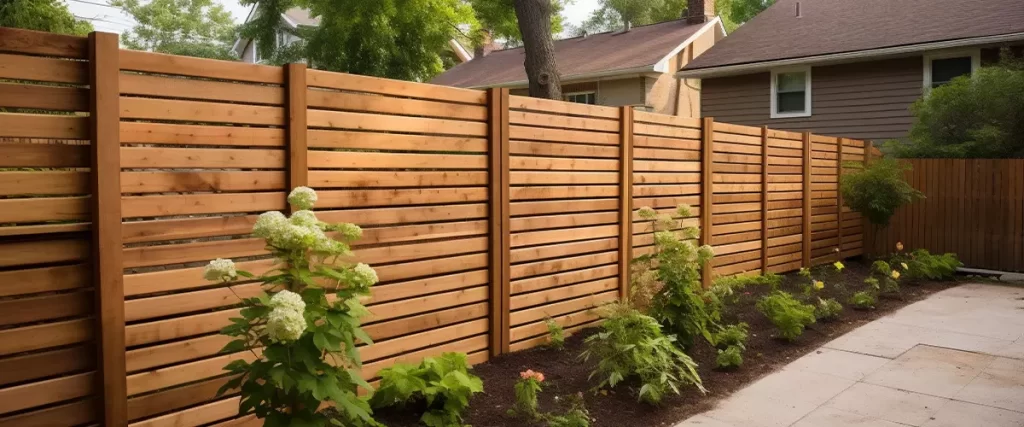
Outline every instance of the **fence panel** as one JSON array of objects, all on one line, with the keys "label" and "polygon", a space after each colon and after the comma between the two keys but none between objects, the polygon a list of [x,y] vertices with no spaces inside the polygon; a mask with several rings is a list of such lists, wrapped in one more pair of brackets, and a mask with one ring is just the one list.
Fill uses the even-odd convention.
[{"label": "fence panel", "polygon": [[713,271],[716,276],[759,270],[761,266],[762,177],[763,169],[761,128],[715,123],[713,135],[712,164],[712,234],[711,243],[715,249],[714,267]]},{"label": "fence panel", "polygon": [[935,253],[955,252],[968,267],[1015,271],[1024,271],[1024,172],[1024,159],[915,159],[906,161],[913,169],[905,174],[908,182],[925,194],[926,198],[899,209],[888,227],[869,226],[866,231],[873,240],[872,254],[886,255],[893,252],[897,242],[902,242],[907,250],[923,248]]},{"label": "fence panel", "polygon": [[133,426],[210,423],[233,417],[239,400],[234,392],[214,400],[215,391],[230,378],[222,376],[222,367],[231,360],[253,358],[252,353],[217,354],[229,339],[218,333],[238,311],[239,298],[253,297],[261,291],[258,283],[242,280],[226,285],[211,283],[202,278],[203,265],[214,258],[232,258],[240,262],[238,267],[260,275],[272,266],[262,241],[249,235],[256,216],[266,210],[283,210],[286,193],[286,121],[284,75],[282,68],[180,57],[133,51],[122,51],[120,76],[121,148],[121,181],[124,245],[126,338],[127,342],[128,417]]},{"label": "fence panel", "polygon": [[839,260],[839,247],[840,239],[839,235],[838,182],[838,171],[840,167],[838,150],[839,144],[838,138],[814,135],[811,140],[812,144],[811,184],[811,234],[812,248],[811,252],[812,264],[819,264]]},{"label": "fence panel", "polygon": [[620,109],[582,105],[515,96],[509,98],[510,231],[510,349],[514,351],[543,343],[547,332],[544,318],[550,318],[571,332],[593,323],[598,317],[588,309],[617,297],[619,282],[618,254],[620,175]]},{"label": "fence panel", "polygon": [[766,135],[767,159],[765,170],[768,184],[767,203],[767,244],[768,248],[767,271],[778,273],[795,270],[802,266],[803,242],[803,190],[804,186],[803,163],[803,146],[802,135],[791,132],[769,130]]},{"label": "fence panel", "polygon": [[94,289],[90,259],[90,174],[89,65],[86,39],[0,28],[0,139],[0,266],[0,426],[39,426],[84,424],[97,421],[95,396],[99,391],[97,377]]},{"label": "fence panel", "polygon": [[371,380],[379,370],[398,361],[410,362],[447,351],[467,352],[473,364],[488,360],[489,307],[491,280],[489,269],[489,113],[487,92],[483,92],[310,70],[307,74],[309,185],[319,191],[318,216],[326,222],[351,222],[364,227],[364,234],[354,247],[358,260],[373,265],[381,280],[368,303],[371,315],[363,320],[365,330],[374,340],[374,345],[362,348],[363,376]]}]

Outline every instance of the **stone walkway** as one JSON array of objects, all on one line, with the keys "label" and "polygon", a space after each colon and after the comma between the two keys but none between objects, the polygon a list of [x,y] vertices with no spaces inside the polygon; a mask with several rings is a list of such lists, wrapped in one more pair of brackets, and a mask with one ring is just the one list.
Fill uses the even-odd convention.
[{"label": "stone walkway", "polygon": [[935,427],[1024,427],[1024,287],[970,284],[943,291],[848,333],[725,399],[714,409],[686,420],[675,427],[827,427],[866,426],[891,427],[910,426]]}]

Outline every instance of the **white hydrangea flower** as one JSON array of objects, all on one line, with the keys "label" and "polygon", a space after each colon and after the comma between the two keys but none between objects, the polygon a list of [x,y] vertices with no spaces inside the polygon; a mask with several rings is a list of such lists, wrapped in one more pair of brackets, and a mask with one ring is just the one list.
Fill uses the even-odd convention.
[{"label": "white hydrangea flower", "polygon": [[643,219],[650,220],[654,218],[658,213],[652,208],[648,206],[644,206],[638,209],[638,216]]},{"label": "white hydrangea flower", "polygon": [[713,247],[709,245],[703,245],[698,248],[698,254],[702,257],[710,258],[714,257],[715,253]]},{"label": "white hydrangea flower", "polygon": [[269,338],[276,342],[282,342],[295,341],[301,337],[307,326],[306,322],[301,312],[281,307],[274,309],[269,313],[266,328],[266,332]]},{"label": "white hydrangea flower", "polygon": [[683,218],[688,218],[692,216],[692,208],[689,204],[683,203],[677,206],[677,215]]},{"label": "white hydrangea flower", "polygon": [[253,233],[256,237],[267,238],[273,235],[277,229],[278,229],[287,222],[287,218],[280,212],[276,211],[262,213],[258,218],[253,229]]},{"label": "white hydrangea flower", "polygon": [[211,261],[204,269],[204,278],[210,281],[233,280],[237,278],[237,274],[236,267],[233,261],[229,259],[223,259],[219,258]]},{"label": "white hydrangea flower", "polygon": [[312,211],[306,210],[300,210],[293,213],[289,219],[289,223],[296,225],[308,227],[314,227],[318,226],[320,222]]},{"label": "white hydrangea flower", "polygon": [[654,233],[654,239],[656,244],[660,246],[671,245],[677,241],[676,236],[670,231],[658,231]]},{"label": "white hydrangea flower", "polygon": [[675,227],[676,224],[671,215],[667,214],[658,214],[655,219],[657,227],[664,229],[670,230]]},{"label": "white hydrangea flower", "polygon": [[358,239],[362,236],[363,231],[360,227],[354,224],[348,223],[342,223],[335,226],[335,229],[342,235],[344,239],[350,241]]},{"label": "white hydrangea flower", "polygon": [[295,311],[300,313],[304,312],[306,304],[305,304],[300,295],[294,292],[286,290],[282,290],[271,297],[269,306],[275,309],[285,309]]},{"label": "white hydrangea flower", "polygon": [[317,238],[311,248],[315,252],[326,255],[336,255],[346,253],[346,246],[342,243],[326,235],[321,233]]},{"label": "white hydrangea flower", "polygon": [[360,263],[353,268],[353,272],[355,275],[358,282],[363,285],[368,286],[375,284],[379,281],[377,274],[368,264]]},{"label": "white hydrangea flower", "polygon": [[307,210],[312,209],[318,199],[316,192],[312,189],[303,185],[292,190],[287,199],[288,203],[295,208],[302,210]]},{"label": "white hydrangea flower", "polygon": [[279,228],[279,233],[271,237],[270,242],[275,246],[286,249],[292,249],[309,248],[316,242],[318,229],[300,226],[289,223]]}]

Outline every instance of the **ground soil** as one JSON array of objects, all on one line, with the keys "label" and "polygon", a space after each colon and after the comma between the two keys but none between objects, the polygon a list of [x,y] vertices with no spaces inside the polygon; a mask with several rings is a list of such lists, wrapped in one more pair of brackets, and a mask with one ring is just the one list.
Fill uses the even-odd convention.
[{"label": "ground soil", "polygon": [[[485,392],[474,397],[465,418],[465,423],[477,427],[506,426],[544,426],[507,414],[514,401],[513,386],[521,371],[529,369],[542,372],[547,377],[539,401],[542,411],[561,410],[556,398],[582,392],[592,418],[591,425],[596,427],[671,426],[691,416],[712,408],[716,402],[757,379],[776,370],[844,333],[933,293],[957,285],[956,281],[903,284],[900,296],[879,299],[875,310],[860,311],[845,307],[838,321],[812,324],[795,342],[790,343],[773,338],[775,327],[753,307],[757,300],[767,292],[768,288],[748,288],[742,292],[737,303],[728,307],[724,316],[725,323],[746,322],[751,326],[742,368],[728,372],[714,370],[716,351],[704,342],[698,343],[689,353],[699,365],[699,372],[708,394],[703,396],[693,387],[686,389],[682,395],[666,398],[659,407],[636,402],[636,389],[627,385],[599,392],[592,389],[596,382],[587,380],[594,364],[581,362],[577,357],[584,348],[584,339],[597,329],[586,330],[567,339],[564,350],[537,348],[500,356],[475,367],[472,371],[484,380]],[[866,261],[849,260],[843,274],[829,279],[820,296],[835,298],[845,305],[850,295],[866,288],[862,281],[868,276],[869,266]],[[419,413],[414,407],[404,410],[375,410],[375,418],[390,427],[417,425]],[[798,282],[805,279],[793,273],[784,277],[783,288],[797,294]]]}]

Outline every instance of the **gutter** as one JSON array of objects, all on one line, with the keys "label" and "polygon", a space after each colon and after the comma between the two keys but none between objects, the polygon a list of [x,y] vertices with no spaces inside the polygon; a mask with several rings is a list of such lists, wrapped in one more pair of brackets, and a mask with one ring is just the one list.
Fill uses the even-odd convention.
[{"label": "gutter", "polygon": [[944,49],[974,46],[984,44],[994,44],[1024,40],[1024,32],[999,35],[979,37],[892,47],[822,55],[722,66],[679,71],[674,75],[678,78],[703,78],[747,74],[757,72],[767,71],[773,68],[797,65],[819,65],[848,62],[881,57],[904,55],[926,51]]},{"label": "gutter", "polygon": [[[607,77],[617,77],[628,78],[650,73],[656,73],[655,68],[656,64],[652,64],[646,66],[624,69],[611,70],[596,72],[563,76],[562,83],[583,80],[590,80]],[[479,85],[467,87],[469,89],[479,89],[513,87],[526,87],[529,83],[528,79],[519,81],[505,82],[499,84],[487,85]]]}]

